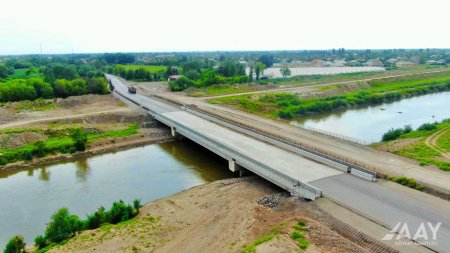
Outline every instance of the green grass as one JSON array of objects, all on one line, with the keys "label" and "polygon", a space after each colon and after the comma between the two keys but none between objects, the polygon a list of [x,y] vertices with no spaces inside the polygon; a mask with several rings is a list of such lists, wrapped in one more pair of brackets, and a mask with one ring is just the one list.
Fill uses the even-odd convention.
[{"label": "green grass", "polygon": [[263,95],[244,95],[218,98],[209,100],[210,103],[230,105],[250,112],[261,114],[272,117],[276,117],[288,119],[305,114],[318,113],[359,106],[378,104],[385,102],[397,100],[407,97],[415,96],[430,93],[450,90],[450,71],[447,72],[428,74],[398,78],[392,78],[380,80],[368,81],[370,87],[361,90],[339,95],[314,98],[299,99],[295,94],[289,93],[274,93]]},{"label": "green grass", "polygon": [[[17,129],[0,131],[0,134],[5,134],[29,132],[40,132],[47,135],[48,139],[44,141],[45,150],[46,154],[67,153],[75,152],[74,143],[70,135],[73,128],[65,128],[60,130],[42,129]],[[0,149],[0,165],[4,165],[10,163],[30,159],[30,156],[34,158],[36,151],[36,143],[29,143],[20,147],[11,149]],[[139,126],[135,124],[131,124],[125,129],[112,130],[101,133],[88,133],[88,144],[100,139],[125,137],[133,135],[138,133]]]},{"label": "green grass", "polygon": [[[434,165],[441,169],[446,171],[450,171],[450,162],[443,161],[438,159],[441,155],[437,151],[425,144],[426,138],[444,129],[449,129],[437,139],[436,143],[439,147],[441,149],[447,152],[450,152],[450,120],[445,120],[440,123],[437,123],[435,129],[427,130],[415,130],[400,136],[395,140],[391,141],[374,144],[373,146],[379,148],[387,147],[390,152],[406,157],[416,160],[423,166],[426,165]],[[397,149],[390,150],[388,146],[397,141],[404,141],[408,139],[417,139],[417,141],[413,143],[406,146],[402,146],[401,148]]]},{"label": "green grass", "polygon": [[160,71],[166,71],[167,67],[165,66],[160,66],[142,65],[131,64],[129,65],[121,65],[119,64],[115,66],[119,66],[124,67],[125,70],[130,70],[130,69],[134,70],[142,68],[152,73],[156,73]]},{"label": "green grass", "polygon": [[13,79],[24,78],[40,77],[44,76],[43,75],[39,73],[29,74],[26,73],[28,69],[16,69],[14,73],[8,76],[8,77]]},{"label": "green grass", "polygon": [[306,231],[308,230],[305,225],[305,223],[303,220],[299,220],[297,224],[293,226],[294,230],[291,234],[290,236],[291,238],[292,239],[297,241],[299,247],[304,250],[308,248],[309,244],[309,243],[305,238],[305,236],[303,232],[300,231]]},{"label": "green grass", "polygon": [[425,189],[426,188],[422,185],[417,183],[415,179],[411,178],[403,177],[390,177],[388,179],[394,182],[408,187],[414,189],[421,191]]},{"label": "green grass", "polygon": [[222,95],[245,92],[254,91],[255,89],[254,87],[247,85],[211,85],[213,86],[209,86],[192,90],[192,91],[188,92],[189,95],[195,97],[213,96],[218,95]]},{"label": "green grass", "polygon": [[50,100],[45,100],[41,98],[39,98],[33,101],[27,100],[16,102],[12,102],[0,103],[0,107],[8,108],[12,108],[15,112],[30,111],[43,111],[56,109],[56,107],[54,103]]},{"label": "green grass", "polygon": [[268,235],[261,237],[257,239],[253,242],[245,246],[240,252],[243,253],[252,253],[256,252],[256,248],[257,246],[273,239],[274,237],[275,236],[271,234],[269,235]]}]

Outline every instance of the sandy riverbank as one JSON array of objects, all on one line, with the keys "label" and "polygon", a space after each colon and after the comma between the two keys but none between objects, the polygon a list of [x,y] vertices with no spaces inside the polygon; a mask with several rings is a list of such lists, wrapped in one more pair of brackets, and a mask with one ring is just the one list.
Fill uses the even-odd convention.
[{"label": "sandy riverbank", "polygon": [[105,226],[95,230],[86,231],[72,239],[65,245],[54,248],[49,252],[239,252],[244,248],[265,236],[273,234],[273,239],[256,246],[256,252],[303,252],[296,240],[291,239],[290,235],[294,231],[293,226],[300,220],[304,221],[308,230],[305,234],[305,238],[310,242],[306,252],[359,252],[376,251],[375,248],[386,250],[377,242],[373,241],[360,232],[355,230],[320,210],[315,202],[305,202],[293,197],[280,198],[278,194],[280,190],[269,183],[255,177],[241,179],[227,179],[195,187],[162,199],[151,202],[143,207],[138,218],[121,224]]}]

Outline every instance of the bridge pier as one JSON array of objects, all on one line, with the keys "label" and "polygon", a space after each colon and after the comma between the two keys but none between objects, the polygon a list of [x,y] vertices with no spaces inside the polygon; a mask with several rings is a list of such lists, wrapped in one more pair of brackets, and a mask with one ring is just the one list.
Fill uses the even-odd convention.
[{"label": "bridge pier", "polygon": [[175,137],[177,136],[176,129],[176,128],[172,126],[171,129],[171,134],[174,138]]},{"label": "bridge pier", "polygon": [[236,163],[235,159],[231,159],[230,161],[229,159],[229,167],[230,171],[234,172],[238,172],[239,173],[239,177],[247,176],[253,174],[252,172],[246,169],[240,165]]},{"label": "bridge pier", "polygon": [[228,161],[229,163],[229,167],[230,171],[235,172],[237,172],[241,170],[242,169],[242,165],[241,167],[240,165],[236,163],[235,159],[232,159]]}]

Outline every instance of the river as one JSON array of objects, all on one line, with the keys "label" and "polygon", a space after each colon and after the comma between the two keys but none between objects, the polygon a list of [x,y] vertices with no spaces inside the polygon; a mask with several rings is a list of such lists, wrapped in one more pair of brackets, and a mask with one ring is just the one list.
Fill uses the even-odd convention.
[{"label": "river", "polygon": [[136,198],[141,199],[141,203],[146,203],[181,191],[191,187],[220,179],[232,177],[226,161],[194,143],[186,140],[145,146],[76,160],[28,170],[3,173],[0,174],[0,204],[0,250],[4,247],[9,238],[16,234],[22,234],[28,243],[32,243],[36,235],[43,233],[52,213],[63,207],[67,207],[72,212],[85,219],[85,213],[91,213],[102,205],[109,209],[113,201],[121,199],[129,203]]},{"label": "river", "polygon": [[363,143],[371,143],[381,141],[382,135],[391,128],[398,128],[406,125],[410,125],[415,129],[422,124],[450,118],[450,92],[443,92],[402,99],[402,100],[375,106],[370,106],[334,112],[304,116],[291,122],[291,124],[304,127],[308,129],[316,130],[333,134],[346,138],[358,140]]}]

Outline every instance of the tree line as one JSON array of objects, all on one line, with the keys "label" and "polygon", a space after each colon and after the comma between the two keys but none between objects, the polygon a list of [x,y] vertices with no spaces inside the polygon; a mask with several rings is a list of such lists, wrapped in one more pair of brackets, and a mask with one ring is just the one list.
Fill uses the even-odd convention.
[{"label": "tree line", "polygon": [[34,67],[27,69],[27,74],[31,74],[37,71],[44,77],[22,78],[8,78],[4,81],[0,83],[0,102],[11,102],[25,100],[33,100],[38,98],[42,98],[46,99],[58,97],[65,98],[69,96],[74,96],[88,94],[106,94],[109,92],[107,83],[103,76],[102,72],[89,64],[81,63],[74,65],[57,63],[44,66],[40,66],[38,70]]},{"label": "tree line", "polygon": [[109,92],[107,83],[105,79],[101,77],[95,77],[97,78],[87,79],[78,78],[73,80],[59,79],[55,80],[53,84],[48,83],[41,78],[17,79],[7,80],[6,82],[0,83],[0,102],[10,102],[26,100],[33,100],[40,98],[48,99],[58,97],[65,98],[69,96],[74,96],[88,94],[106,94]]}]

